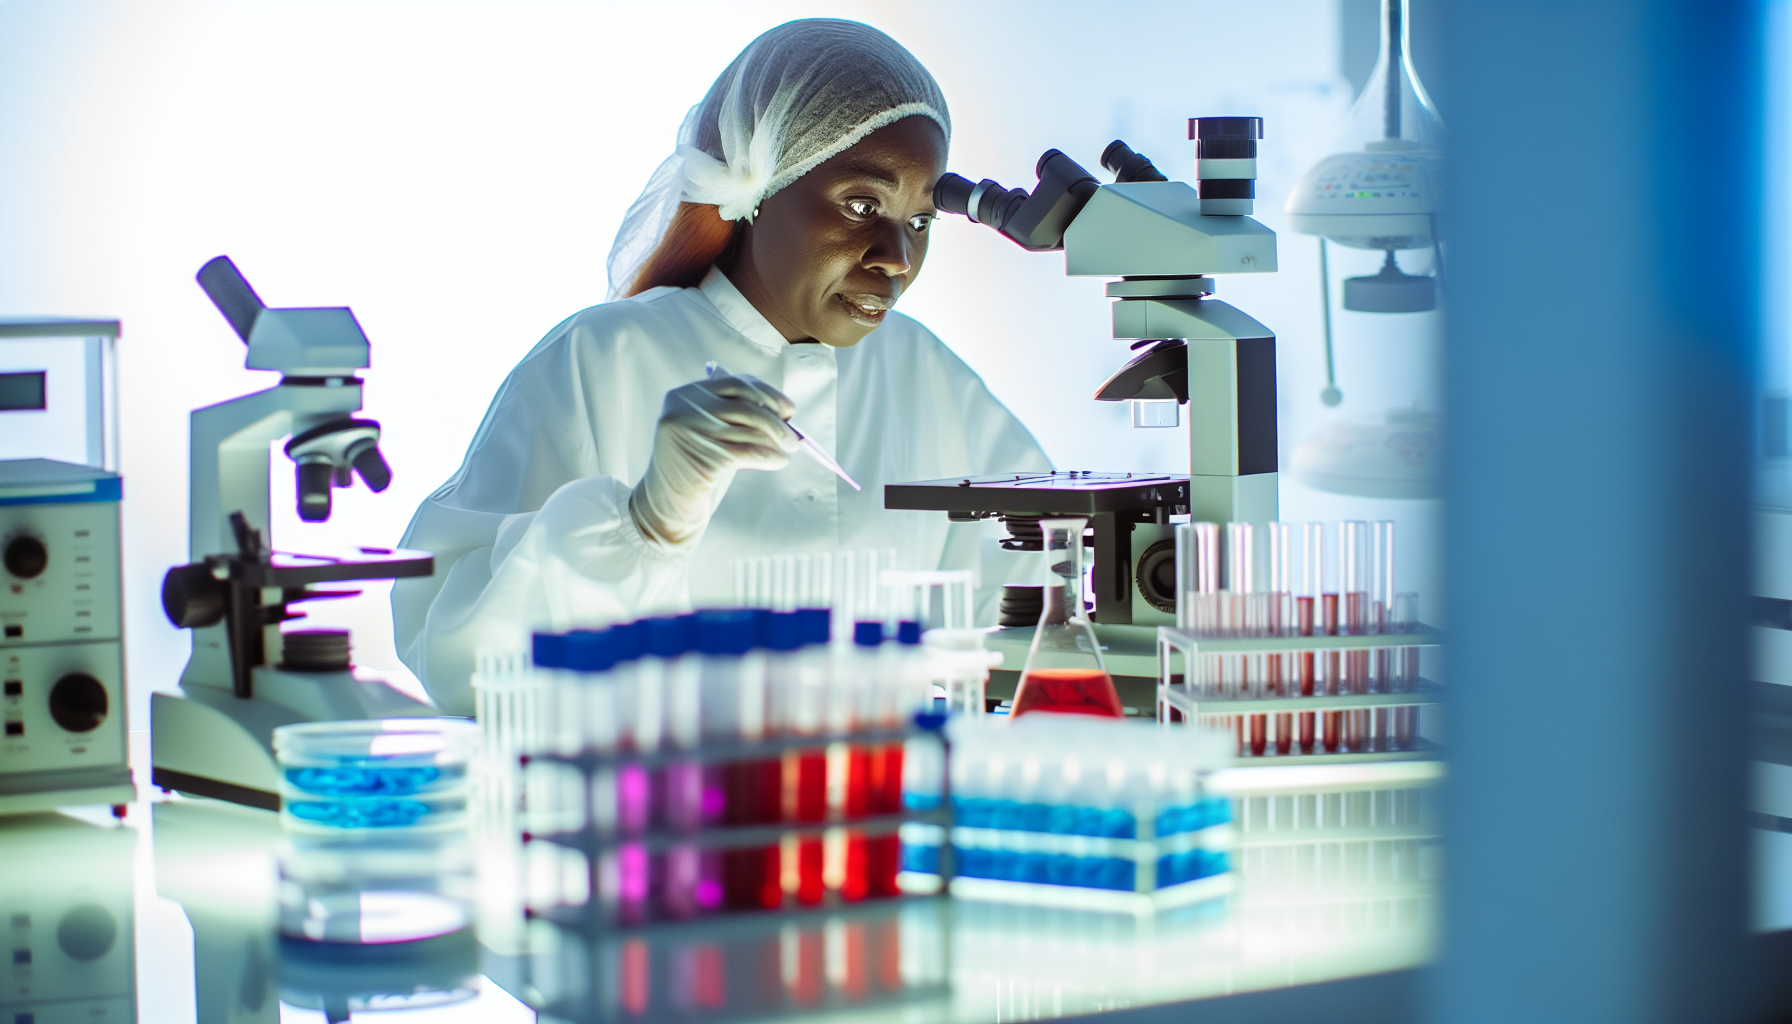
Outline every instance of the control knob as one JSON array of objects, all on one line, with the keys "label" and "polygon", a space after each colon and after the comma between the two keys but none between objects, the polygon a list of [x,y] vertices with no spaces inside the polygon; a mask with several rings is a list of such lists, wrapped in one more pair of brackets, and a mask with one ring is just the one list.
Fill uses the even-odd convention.
[{"label": "control knob", "polygon": [[67,731],[80,733],[93,730],[107,717],[109,702],[105,687],[93,676],[80,672],[74,672],[63,676],[52,688],[49,695],[49,710],[56,723]]},{"label": "control knob", "polygon": [[4,566],[11,575],[24,579],[31,579],[41,574],[47,566],[48,557],[45,545],[34,536],[22,535],[9,540],[4,551]]}]

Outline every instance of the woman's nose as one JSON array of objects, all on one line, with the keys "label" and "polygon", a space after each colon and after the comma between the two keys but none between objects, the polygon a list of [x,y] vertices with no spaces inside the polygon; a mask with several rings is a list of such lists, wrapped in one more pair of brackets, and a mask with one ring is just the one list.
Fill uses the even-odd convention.
[{"label": "woman's nose", "polygon": [[902,277],[910,272],[914,259],[914,244],[910,239],[904,225],[893,221],[884,221],[861,261],[866,268],[876,270],[889,277]]}]

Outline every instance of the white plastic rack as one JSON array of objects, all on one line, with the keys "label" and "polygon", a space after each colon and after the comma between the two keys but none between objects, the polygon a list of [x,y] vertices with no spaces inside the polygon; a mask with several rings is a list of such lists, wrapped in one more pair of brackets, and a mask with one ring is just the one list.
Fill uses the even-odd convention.
[{"label": "white plastic rack", "polygon": [[[1364,680],[1366,692],[1335,692],[1293,696],[1241,694],[1219,698],[1206,697],[1192,680],[1203,656],[1334,654],[1349,652],[1406,651],[1443,646],[1443,632],[1421,624],[1397,632],[1365,634],[1254,636],[1215,636],[1167,626],[1157,628],[1157,717],[1160,725],[1192,724],[1227,725],[1240,732],[1240,756],[1253,761],[1267,759],[1290,763],[1319,764],[1432,758],[1440,752],[1437,745],[1415,734],[1406,743],[1390,743],[1385,733],[1359,729],[1352,741],[1325,742],[1323,726],[1315,728],[1310,747],[1296,741],[1289,752],[1277,753],[1274,740],[1258,755],[1243,732],[1245,721],[1259,717],[1290,716],[1279,721],[1285,724],[1297,715],[1315,716],[1344,712],[1367,713],[1440,704],[1441,686],[1418,675],[1396,692],[1382,679]],[[1319,681],[1330,689],[1345,685],[1334,676]]]}]

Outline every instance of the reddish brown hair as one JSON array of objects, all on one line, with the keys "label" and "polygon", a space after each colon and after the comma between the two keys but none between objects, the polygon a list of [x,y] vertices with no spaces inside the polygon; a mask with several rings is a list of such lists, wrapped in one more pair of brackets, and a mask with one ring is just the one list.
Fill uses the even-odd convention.
[{"label": "reddish brown hair", "polygon": [[633,296],[658,286],[691,287],[698,285],[709,267],[723,258],[733,246],[737,223],[723,220],[716,205],[685,202],[681,201],[659,245],[643,265],[638,275],[628,288],[627,295]]}]

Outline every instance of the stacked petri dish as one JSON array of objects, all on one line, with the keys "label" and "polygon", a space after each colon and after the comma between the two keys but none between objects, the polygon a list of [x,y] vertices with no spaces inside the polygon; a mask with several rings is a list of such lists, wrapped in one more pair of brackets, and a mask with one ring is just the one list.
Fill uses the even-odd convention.
[{"label": "stacked petri dish", "polygon": [[286,834],[278,853],[280,873],[279,930],[287,941],[368,944],[432,940],[468,929],[476,882],[469,837],[469,767],[476,751],[478,728],[471,721],[440,717],[295,724],[275,729],[274,744],[281,773],[281,819]]}]

